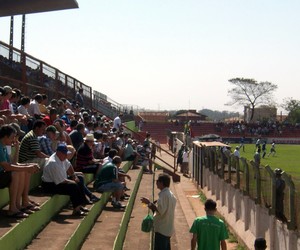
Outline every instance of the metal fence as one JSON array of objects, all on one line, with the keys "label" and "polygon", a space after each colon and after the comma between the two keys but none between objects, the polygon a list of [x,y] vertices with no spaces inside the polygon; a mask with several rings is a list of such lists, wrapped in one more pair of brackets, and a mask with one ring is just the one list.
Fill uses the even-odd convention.
[{"label": "metal fence", "polygon": [[[276,175],[270,166],[255,166],[254,162],[243,158],[238,158],[228,151],[223,153],[221,147],[209,147],[193,145],[193,164],[192,171],[193,177],[198,184],[203,188],[203,169],[206,168],[228,183],[229,183],[235,188],[240,190],[243,194],[248,196],[258,204],[267,208],[270,215],[276,215]],[[283,173],[281,177],[285,182],[284,197],[284,208],[283,213],[286,220],[283,221],[287,223],[288,229],[295,230],[299,230],[300,226],[300,213],[296,212],[300,210],[300,200],[298,186],[295,187],[295,181],[290,175]]]}]

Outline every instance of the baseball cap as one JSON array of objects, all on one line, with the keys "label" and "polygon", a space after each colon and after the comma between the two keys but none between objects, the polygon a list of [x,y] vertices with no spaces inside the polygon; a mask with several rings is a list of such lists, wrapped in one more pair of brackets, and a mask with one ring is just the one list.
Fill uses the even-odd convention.
[{"label": "baseball cap", "polygon": [[72,110],[70,109],[66,109],[65,112],[66,115],[73,115],[74,114]]},{"label": "baseball cap", "polygon": [[16,130],[17,134],[17,135],[21,137],[25,135],[26,133],[22,130],[21,129],[19,125],[20,124],[14,123],[9,124]]},{"label": "baseball cap", "polygon": [[70,151],[69,151],[66,144],[59,144],[57,147],[56,151],[59,152],[66,154],[70,154],[72,152]]}]

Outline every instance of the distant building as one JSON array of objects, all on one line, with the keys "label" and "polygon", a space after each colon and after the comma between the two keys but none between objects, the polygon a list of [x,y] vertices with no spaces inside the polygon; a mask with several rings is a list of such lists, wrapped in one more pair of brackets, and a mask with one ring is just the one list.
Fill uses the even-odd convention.
[{"label": "distant building", "polygon": [[[271,120],[276,121],[277,115],[277,108],[273,106],[268,106],[265,105],[255,108],[253,117],[252,122],[262,121],[265,120]],[[249,122],[250,122],[251,114],[251,108],[247,106],[245,106],[244,109],[244,121]]]},{"label": "distant building", "polygon": [[191,121],[191,125],[192,124],[200,123],[201,121],[205,121],[207,120],[207,116],[199,113],[194,110],[189,110],[187,111],[183,111],[179,113],[173,117],[173,121],[174,119],[179,123],[184,123],[188,121]]}]

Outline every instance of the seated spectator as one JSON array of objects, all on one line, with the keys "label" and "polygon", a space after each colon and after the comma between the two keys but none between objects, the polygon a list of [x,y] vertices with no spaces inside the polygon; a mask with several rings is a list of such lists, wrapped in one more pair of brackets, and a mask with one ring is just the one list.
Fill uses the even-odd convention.
[{"label": "seated spectator", "polygon": [[55,152],[54,149],[53,143],[56,139],[57,134],[57,130],[55,126],[51,125],[46,128],[46,134],[38,137],[38,139],[41,151],[45,154],[50,156],[51,155]]},{"label": "seated spectator", "polygon": [[49,115],[46,115],[43,119],[43,120],[47,125],[48,126],[53,125],[54,123],[54,121],[56,121],[58,117],[57,110],[58,109],[52,108],[51,108],[49,112]]},{"label": "seated spectator", "polygon": [[38,136],[42,136],[44,134],[46,126],[45,122],[41,120],[38,120],[34,122],[32,130],[27,133],[23,138],[20,145],[19,160],[20,163],[32,163],[30,162],[38,163],[39,167],[42,169],[45,164],[46,160],[49,156],[41,151],[38,139]]},{"label": "seated spectator", "polygon": [[110,149],[109,153],[108,151],[108,156],[103,159],[103,161],[102,165],[105,165],[107,163],[111,163],[114,157],[117,156],[118,153],[116,149]]},{"label": "seated spectator", "polygon": [[76,167],[76,171],[80,171],[84,173],[92,173],[96,174],[98,172],[102,165],[102,161],[103,160],[94,158],[93,151],[93,147],[95,142],[94,135],[92,134],[87,134],[85,138],[84,139],[84,143],[79,147],[77,152]]},{"label": "seated spectator", "polygon": [[[25,218],[29,216],[29,214],[40,209],[30,202],[28,195],[31,174],[39,171],[39,168],[37,164],[19,164],[16,162],[12,162],[8,155],[6,146],[14,146],[18,147],[18,142],[16,139],[17,131],[10,125],[3,125],[0,129],[0,189],[7,187],[9,188],[9,195],[10,199],[9,204],[8,216],[11,216],[15,218]],[[22,205],[21,202],[21,197],[22,199]],[[24,209],[24,212],[21,210]]]},{"label": "seated spectator", "polygon": [[[119,176],[117,175],[121,174],[118,170],[122,162],[121,158],[119,156],[115,156],[113,159],[112,163],[109,163],[105,164],[98,174],[96,176],[94,184],[94,188],[99,192],[101,193],[106,192],[113,192],[112,204],[114,208],[122,208],[126,207],[120,202],[121,197],[124,195],[124,185],[121,181],[120,183]],[[131,180],[130,176],[126,174],[123,174],[130,180]]]},{"label": "seated spectator", "polygon": [[104,153],[105,147],[103,139],[103,133],[99,131],[95,131],[94,134],[95,139],[96,139],[94,151],[94,157],[97,158],[101,159],[105,158],[105,151]]},{"label": "seated spectator", "polygon": [[43,98],[41,94],[36,94],[34,98],[30,103],[28,108],[28,112],[30,116],[34,117],[36,119],[42,119],[45,115],[41,113],[39,106],[40,102],[41,104],[43,100]]},{"label": "seated spectator", "polygon": [[[87,203],[87,201],[84,192],[84,188],[82,184],[79,180],[74,171],[71,164],[67,159],[67,155],[69,152],[67,146],[64,144],[59,144],[57,148],[56,153],[52,154],[46,164],[43,170],[42,181],[42,186],[45,191],[50,193],[57,194],[69,195],[73,206],[73,215],[77,216],[81,216],[85,215],[88,209],[82,206]],[[71,179],[68,178],[69,175]]]},{"label": "seated spectator", "polygon": [[85,131],[85,125],[82,123],[78,123],[78,125],[76,127],[69,135],[71,139],[73,145],[76,150],[78,150],[81,145],[82,145],[84,141],[83,139],[85,135],[84,129]]},{"label": "seated spectator", "polygon": [[48,102],[48,96],[46,94],[42,94],[42,101],[43,102],[39,103],[39,108],[41,113],[45,115],[46,115],[50,112],[49,111],[46,106]]},{"label": "seated spectator", "polygon": [[73,111],[70,109],[66,109],[64,114],[65,115],[61,116],[62,121],[63,119],[67,125],[70,126],[71,121],[74,115]]},{"label": "seated spectator", "polygon": [[137,168],[137,163],[140,155],[137,153],[136,149],[133,148],[133,141],[130,137],[127,141],[127,144],[125,145],[124,154],[124,160],[127,161],[133,161],[133,169]]},{"label": "seated spectator", "polygon": [[66,127],[66,131],[69,135],[74,129],[76,129],[77,126],[79,122],[78,121],[74,119],[75,120],[71,120],[70,125],[67,129]]}]

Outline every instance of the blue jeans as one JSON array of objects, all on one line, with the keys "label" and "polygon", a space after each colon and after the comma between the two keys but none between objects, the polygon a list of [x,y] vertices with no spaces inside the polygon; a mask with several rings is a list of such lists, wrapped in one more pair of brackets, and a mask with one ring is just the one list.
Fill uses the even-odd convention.
[{"label": "blue jeans", "polygon": [[101,193],[106,192],[114,192],[120,190],[124,190],[124,185],[119,182],[111,182],[109,183],[103,184],[97,188],[97,191]]},{"label": "blue jeans", "polygon": [[154,246],[154,250],[170,250],[171,248],[170,241],[170,237],[166,236],[163,235],[157,232],[155,232]]}]

